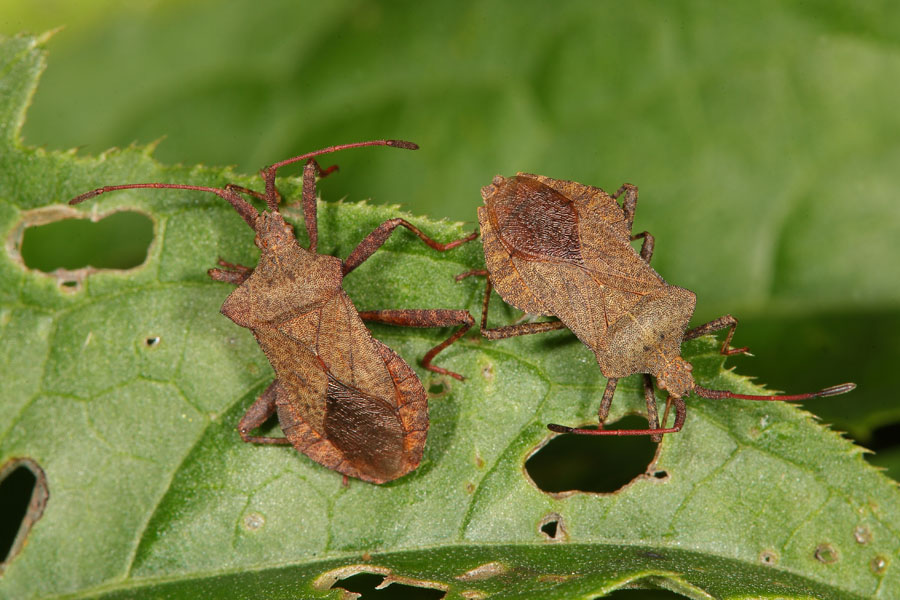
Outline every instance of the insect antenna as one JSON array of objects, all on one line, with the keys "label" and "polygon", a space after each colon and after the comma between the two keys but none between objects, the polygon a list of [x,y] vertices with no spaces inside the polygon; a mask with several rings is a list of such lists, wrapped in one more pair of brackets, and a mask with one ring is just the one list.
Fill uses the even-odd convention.
[{"label": "insect antenna", "polygon": [[253,228],[258,214],[256,209],[236,193],[230,190],[210,187],[181,184],[146,183],[128,184],[101,187],[82,194],[70,200],[67,204],[74,205],[105,193],[126,189],[175,189],[206,192],[215,194],[228,201],[248,224]]},{"label": "insect antenna", "polygon": [[682,398],[670,395],[667,404],[666,415],[661,423],[665,424],[668,413],[669,401],[675,404],[676,412],[675,421],[672,427],[668,428],[640,429],[595,429],[575,428],[557,424],[547,424],[548,429],[557,433],[568,433],[584,435],[619,436],[650,435],[658,435],[679,432],[682,428],[686,415],[686,408],[684,400]]},{"label": "insect antenna", "polygon": [[612,436],[624,436],[647,435],[674,433],[680,431],[680,427],[649,429],[636,429],[632,430],[622,429],[593,429],[575,428],[552,423],[547,425],[548,430],[558,433],[565,433],[585,435]]},{"label": "insect antenna", "polygon": [[[371,141],[358,142],[331,146],[315,151],[293,157],[280,161],[262,169],[260,173],[265,181],[267,202],[271,210],[277,210],[277,206],[274,202],[275,196],[275,176],[278,168],[299,162],[311,159],[318,156],[352,148],[371,146],[386,146],[414,150],[420,148],[416,143],[400,140],[369,140]],[[333,171],[333,166],[321,171],[327,173]]]},{"label": "insect antenna", "polygon": [[815,398],[828,397],[843,394],[851,391],[856,388],[856,383],[845,383],[838,385],[829,387],[816,392],[792,395],[774,395],[770,396],[762,395],[737,394],[726,390],[715,390],[704,388],[695,384],[694,391],[698,396],[709,399],[737,399],[761,401],[783,401],[792,402]]}]

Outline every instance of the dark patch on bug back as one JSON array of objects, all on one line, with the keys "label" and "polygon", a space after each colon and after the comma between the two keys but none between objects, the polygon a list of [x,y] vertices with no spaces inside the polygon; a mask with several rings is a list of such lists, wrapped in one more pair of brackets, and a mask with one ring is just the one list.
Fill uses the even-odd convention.
[{"label": "dark patch on bug back", "polygon": [[516,254],[535,259],[555,259],[577,264],[583,264],[578,229],[578,217],[570,199],[538,181],[525,177],[517,176],[507,179],[491,199],[490,207],[495,227],[503,242]]},{"label": "dark patch on bug back", "polygon": [[396,477],[395,473],[403,467],[403,429],[397,414],[386,402],[368,395],[337,380],[329,372],[326,396],[326,411],[324,424],[326,436],[344,455],[346,460],[357,465],[366,464],[370,473],[387,480]]}]

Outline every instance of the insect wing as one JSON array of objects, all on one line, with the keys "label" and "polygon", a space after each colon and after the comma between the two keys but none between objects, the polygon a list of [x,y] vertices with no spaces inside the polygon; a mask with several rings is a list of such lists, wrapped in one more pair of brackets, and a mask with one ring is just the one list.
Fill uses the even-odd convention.
[{"label": "insect wing", "polygon": [[518,173],[518,177],[532,179],[556,191],[565,197],[571,200],[579,216],[590,215],[595,218],[599,217],[612,228],[608,231],[615,237],[629,242],[631,233],[626,226],[623,210],[619,204],[601,188],[587,185],[572,181],[555,179],[541,175]]},{"label": "insect wing", "polygon": [[297,345],[295,356],[313,356],[314,365],[275,367],[279,378],[284,380],[284,397],[278,397],[279,417],[285,434],[297,448],[321,464],[345,474],[375,483],[382,483],[399,477],[415,468],[421,459],[428,427],[427,402],[424,389],[410,367],[386,346],[372,337],[345,293],[341,290],[317,310],[295,317],[281,324],[279,333]]}]

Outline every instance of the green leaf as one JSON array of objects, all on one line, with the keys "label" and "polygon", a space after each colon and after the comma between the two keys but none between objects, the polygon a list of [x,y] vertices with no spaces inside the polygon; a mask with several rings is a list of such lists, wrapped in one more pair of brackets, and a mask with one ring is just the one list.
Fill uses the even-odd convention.
[{"label": "green leaf", "polygon": [[[330,584],[360,570],[450,591],[447,597],[586,597],[633,585],[669,589],[692,598],[891,598],[899,594],[900,498],[895,484],[862,460],[861,449],[820,425],[801,409],[779,404],[689,399],[685,431],[665,438],[647,473],[611,494],[547,494],[538,489],[523,468],[525,460],[551,438],[544,424],[591,422],[605,383],[590,352],[566,332],[489,343],[473,335],[441,354],[440,364],[469,376],[465,383],[444,381],[450,392],[430,398],[431,427],[423,463],[413,474],[382,486],[350,482],[290,449],[244,444],[234,428],[243,412],[273,377],[251,334],[217,312],[230,288],[209,280],[205,272],[220,256],[232,262],[255,264],[252,232],[220,198],[161,189],[104,195],[80,206],[77,214],[96,217],[122,209],[144,212],[154,221],[154,238],[145,265],[131,270],[70,275],[76,287],[60,286],[60,278],[24,268],[17,254],[17,232],[34,216],[72,217],[63,203],[81,192],[112,182],[155,181],[221,186],[228,182],[258,186],[258,180],[223,169],[162,166],[139,146],[88,158],[24,147],[18,140],[19,127],[43,64],[42,39],[19,37],[0,43],[0,231],[8,244],[0,257],[0,415],[0,466],[12,457],[32,457],[46,472],[51,497],[23,548],[0,576],[0,597],[257,597],[262,598],[339,597]],[[454,274],[483,265],[478,243],[439,255],[401,231],[345,281],[357,308],[478,308],[482,282],[453,282]],[[319,206],[320,250],[344,257],[377,223],[401,213],[394,207],[325,202]],[[704,386],[755,393],[761,389],[726,368],[712,338],[685,345],[684,353]],[[373,331],[412,364],[442,336],[440,332],[379,327]],[[643,410],[639,378],[621,381],[612,418]],[[460,225],[408,217],[439,240],[455,239],[467,231]],[[288,179],[278,183],[286,198],[297,198],[298,182]],[[556,541],[540,530],[549,518],[558,521]],[[283,209],[290,221],[303,223],[297,206]],[[427,387],[441,380],[416,368]],[[356,151],[399,155],[399,150],[372,149]]]},{"label": "green leaf", "polygon": [[545,0],[458,0],[452,3],[233,1],[212,6],[206,1],[122,3],[105,0],[53,3],[53,10],[35,10],[31,3],[0,0],[0,31],[38,30],[67,25],[51,42],[56,51],[24,130],[30,144],[55,148],[82,147],[89,153],[161,139],[158,158],[168,164],[235,164],[246,174],[285,156],[339,142],[389,136],[414,140],[423,146],[417,154],[347,152],[338,159],[347,176],[330,177],[319,184],[324,197],[402,202],[414,213],[473,221],[480,189],[494,174],[529,171],[616,189],[625,180],[641,186],[636,226],[657,236],[654,266],[669,281],[698,293],[696,325],[729,312],[742,320],[734,342],[751,347],[756,358],[741,363],[773,388],[802,392],[849,380],[860,383],[852,403],[840,397],[817,401],[816,414],[867,444],[873,429],[900,421],[891,373],[900,359],[900,220],[898,152],[900,60],[894,45],[900,34],[900,5],[883,0],[855,3],[814,0],[802,3],[771,0],[710,5],[708,0],[563,2],[547,10]]}]

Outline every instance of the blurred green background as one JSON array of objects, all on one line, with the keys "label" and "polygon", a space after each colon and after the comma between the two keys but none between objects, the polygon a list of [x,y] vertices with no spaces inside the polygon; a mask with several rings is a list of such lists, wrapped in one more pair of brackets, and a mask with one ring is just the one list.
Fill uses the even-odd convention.
[{"label": "blurred green background", "polygon": [[[24,129],[25,144],[97,154],[113,146],[159,142],[155,155],[165,163],[232,165],[249,173],[282,158],[336,143],[386,137],[409,139],[422,145],[417,153],[377,149],[350,151],[334,156],[342,171],[320,183],[323,198],[398,203],[411,212],[474,223],[480,188],[495,174],[528,171],[615,189],[625,180],[639,185],[641,193],[635,228],[656,235],[655,268],[670,282],[694,290],[699,297],[695,324],[729,312],[741,319],[734,343],[749,346],[757,357],[731,359],[730,364],[776,389],[799,393],[850,380],[860,385],[852,395],[808,403],[808,409],[878,451],[875,463],[900,466],[900,452],[893,450],[900,414],[890,375],[900,357],[900,72],[900,5],[889,2],[527,2],[219,1],[2,1],[0,7],[2,33],[39,32],[65,25],[49,42],[50,59]],[[66,240],[60,253],[74,252]]]}]

